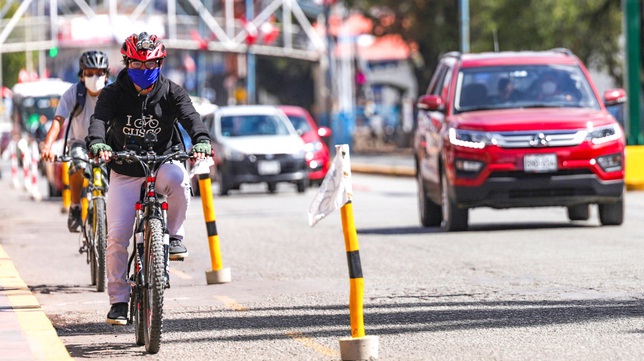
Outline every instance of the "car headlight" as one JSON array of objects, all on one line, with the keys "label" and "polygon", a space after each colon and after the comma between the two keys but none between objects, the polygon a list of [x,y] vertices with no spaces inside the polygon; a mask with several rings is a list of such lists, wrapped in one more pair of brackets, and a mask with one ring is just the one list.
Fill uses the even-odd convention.
[{"label": "car headlight", "polygon": [[610,125],[596,128],[589,127],[588,132],[587,139],[591,141],[594,144],[601,144],[619,139],[623,136],[619,124],[615,123]]},{"label": "car headlight", "polygon": [[471,148],[482,149],[487,145],[493,143],[489,133],[476,131],[462,130],[454,128],[449,128],[449,140],[453,145]]},{"label": "car headlight", "polygon": [[323,147],[321,142],[317,141],[309,143],[307,143],[305,144],[304,149],[306,152],[314,152],[319,151]]}]

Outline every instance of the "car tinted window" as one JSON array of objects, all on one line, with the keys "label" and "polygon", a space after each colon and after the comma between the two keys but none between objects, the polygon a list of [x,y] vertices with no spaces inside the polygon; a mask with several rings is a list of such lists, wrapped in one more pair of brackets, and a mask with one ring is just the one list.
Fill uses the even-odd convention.
[{"label": "car tinted window", "polygon": [[297,131],[302,134],[310,132],[312,129],[308,122],[304,117],[292,115],[288,115],[288,117],[295,129]]},{"label": "car tinted window", "polygon": [[222,136],[227,137],[252,136],[277,135],[290,135],[289,129],[280,117],[271,115],[236,115],[234,116],[224,116],[220,118],[221,132]]},{"label": "car tinted window", "polygon": [[464,68],[459,72],[454,107],[456,112],[489,109],[542,107],[574,107],[600,109],[599,104],[584,74],[579,67],[567,65],[514,65],[506,66]]}]

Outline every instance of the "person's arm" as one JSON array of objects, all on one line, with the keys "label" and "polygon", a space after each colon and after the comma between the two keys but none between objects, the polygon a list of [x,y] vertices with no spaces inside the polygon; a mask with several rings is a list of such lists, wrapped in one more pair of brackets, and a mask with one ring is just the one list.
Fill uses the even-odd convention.
[{"label": "person's arm", "polygon": [[46,160],[52,162],[55,160],[56,154],[52,153],[51,147],[58,137],[60,131],[63,127],[65,120],[62,116],[55,116],[54,120],[51,124],[50,128],[47,133],[45,139],[41,152],[41,157]]},{"label": "person's arm", "polygon": [[207,127],[194,107],[188,93],[182,88],[175,84],[171,84],[171,88],[173,88],[174,97],[178,112],[178,120],[190,136],[193,144],[194,157],[197,159],[201,159],[211,154],[210,136]]},{"label": "person's arm", "polygon": [[97,156],[108,162],[111,155],[111,147],[106,144],[106,131],[108,121],[115,116],[114,95],[113,91],[105,87],[98,98],[93,114],[90,119],[90,124],[88,130],[88,134],[85,139],[87,147],[95,154],[94,150],[100,150],[93,156]]},{"label": "person's arm", "polygon": [[68,90],[66,90],[60,98],[59,103],[56,109],[55,115],[50,128],[47,133],[41,150],[41,157],[46,160],[52,162],[55,160],[56,155],[52,152],[51,148],[53,144],[58,138],[60,131],[64,128],[65,122],[67,117],[71,117],[70,114],[74,102],[76,97],[76,85],[72,85]]}]

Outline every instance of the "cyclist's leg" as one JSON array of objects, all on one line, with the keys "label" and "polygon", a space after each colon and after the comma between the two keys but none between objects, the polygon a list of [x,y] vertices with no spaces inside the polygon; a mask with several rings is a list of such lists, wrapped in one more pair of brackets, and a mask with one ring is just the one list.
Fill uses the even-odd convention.
[{"label": "cyclist's leg", "polygon": [[[68,217],[68,227],[71,232],[78,232],[80,226],[82,221],[80,208],[81,198],[81,193],[84,179],[83,174],[86,163],[72,160],[69,172],[69,182],[71,197],[71,205]],[[73,141],[70,146],[70,154],[74,157],[88,159],[86,147],[84,142]]]},{"label": "cyclist's leg", "polygon": [[191,198],[189,176],[183,165],[178,163],[167,163],[160,168],[157,179],[157,188],[159,192],[166,195],[169,206],[168,213],[168,232],[170,236],[169,253],[170,260],[182,260],[189,255],[186,247],[182,242],[185,234],[183,224],[186,218],[189,204]]},{"label": "cyclist's leg", "polygon": [[189,205],[191,198],[189,176],[185,168],[182,164],[173,162],[165,164],[161,167],[158,173],[156,186],[158,191],[162,194],[166,195],[169,206],[168,213],[168,231],[170,236],[182,240],[185,233],[183,228],[183,224],[186,218]]},{"label": "cyclist's leg", "polygon": [[128,247],[132,234],[135,214],[134,205],[138,201],[143,178],[129,177],[112,172],[110,180],[110,195],[107,199],[107,212],[108,238],[106,254],[106,265],[108,281],[108,296],[111,304],[129,302],[129,283],[127,279]]}]

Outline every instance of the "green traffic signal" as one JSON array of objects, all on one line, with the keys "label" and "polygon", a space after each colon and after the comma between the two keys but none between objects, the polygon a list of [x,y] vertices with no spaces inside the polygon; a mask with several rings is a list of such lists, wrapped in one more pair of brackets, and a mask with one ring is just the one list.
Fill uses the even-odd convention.
[{"label": "green traffic signal", "polygon": [[57,56],[59,51],[57,47],[53,47],[49,49],[49,56],[52,57],[52,58]]}]

